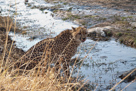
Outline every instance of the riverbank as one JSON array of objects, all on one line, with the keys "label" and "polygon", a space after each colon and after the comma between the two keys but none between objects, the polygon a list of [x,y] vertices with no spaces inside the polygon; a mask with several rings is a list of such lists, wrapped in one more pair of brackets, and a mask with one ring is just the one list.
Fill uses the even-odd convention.
[{"label": "riverbank", "polygon": [[[45,0],[46,2],[55,4],[55,6],[49,8],[57,15],[54,15],[55,17],[63,19],[65,21],[72,21],[77,24],[81,25],[86,26],[91,29],[92,28],[97,27],[95,28],[100,27],[111,26],[112,28],[105,31],[104,31],[106,35],[108,38],[95,36],[91,34],[89,34],[89,37],[94,37],[91,39],[98,40],[96,39],[102,40],[106,40],[110,39],[109,37],[113,37],[120,41],[120,43],[122,43],[128,46],[135,47],[136,49],[136,13],[133,12],[136,12],[136,5],[135,7],[136,1],[132,0],[122,0],[118,1],[112,0],[83,0],[85,1],[79,0],[57,0]],[[74,6],[78,7],[77,8],[73,7],[75,8],[71,7]],[[77,5],[81,5],[80,6],[76,6]],[[106,25],[105,23],[106,21]]]},{"label": "riverbank", "polygon": [[122,9],[129,12],[129,11],[134,12],[136,13],[136,8],[135,4],[136,6],[136,1],[134,0],[118,0],[120,1],[112,0],[107,0],[109,1],[105,0],[83,0],[85,1],[79,0],[54,0],[56,1],[52,0],[44,0],[49,3],[59,2],[70,3],[74,3],[80,5],[89,6],[93,5],[98,6],[102,6],[110,8],[118,9]]},{"label": "riverbank", "polygon": [[[95,35],[94,37],[92,33],[91,32],[88,36],[92,38],[94,39],[92,40],[98,40],[96,39],[104,40],[108,40],[112,37],[113,37],[121,43],[126,44],[124,45],[130,46],[136,48],[136,22],[120,21],[113,21],[115,22],[110,23],[112,22],[107,23],[106,21],[106,24],[104,23],[99,24],[92,27],[89,29],[96,28],[100,28],[96,30],[99,31],[97,30],[101,30],[103,29],[104,34],[105,32],[105,37],[101,37],[100,35],[100,37]],[[106,29],[104,29],[102,28],[105,27],[111,27]]]}]

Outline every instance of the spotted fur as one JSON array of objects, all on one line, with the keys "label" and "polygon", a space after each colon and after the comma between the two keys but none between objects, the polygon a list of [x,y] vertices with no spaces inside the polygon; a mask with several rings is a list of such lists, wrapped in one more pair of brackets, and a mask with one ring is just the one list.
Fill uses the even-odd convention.
[{"label": "spotted fur", "polygon": [[[73,28],[72,26],[72,30],[67,29],[67,30],[62,31],[60,34],[53,38],[51,38],[45,39],[41,41],[29,49],[26,53],[26,54],[21,57],[15,65],[15,67],[18,67],[22,69],[31,69],[35,67],[35,66],[41,62],[42,65],[43,63],[46,67],[46,65],[51,62],[56,62],[58,65],[60,61],[62,63],[64,64],[64,69],[67,69],[72,56],[74,56],[77,50],[77,48],[80,44],[80,43],[85,41],[87,36],[87,29],[83,27]],[[22,64],[26,63],[26,65],[24,65]]]}]

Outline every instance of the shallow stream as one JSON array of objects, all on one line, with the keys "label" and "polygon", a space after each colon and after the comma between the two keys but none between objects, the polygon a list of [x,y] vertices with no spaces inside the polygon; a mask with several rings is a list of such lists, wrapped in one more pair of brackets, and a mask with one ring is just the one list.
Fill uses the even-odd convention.
[{"label": "shallow stream", "polygon": [[[128,47],[120,43],[114,39],[112,39],[108,41],[98,41],[94,47],[95,41],[92,40],[88,38],[86,41],[79,46],[78,51],[75,57],[79,57],[81,59],[87,56],[84,61],[82,66],[79,72],[79,74],[83,76],[89,80],[91,85],[93,84],[94,86],[98,85],[96,91],[104,91],[108,90],[112,87],[113,87],[115,83],[119,82],[121,80],[118,76],[125,71],[131,70],[132,69],[136,67],[136,49],[134,48]],[[16,42],[17,47],[22,49],[26,51],[32,46],[43,39],[47,38],[48,37],[53,37],[55,36],[65,29],[67,29],[71,28],[71,26],[75,27],[79,26],[71,22],[64,21],[60,19],[56,19],[51,15],[54,13],[48,10],[44,10],[42,11],[38,9],[34,9],[30,8],[33,6],[44,7],[49,7],[54,6],[54,5],[44,2],[44,0],[29,0],[30,6],[28,4],[24,4],[24,0],[16,0],[16,4],[15,5],[15,0],[0,0],[0,7],[2,11],[0,15],[5,16],[9,15],[10,16],[17,20],[16,21],[20,23],[22,30],[22,31],[29,30],[27,34],[26,35],[18,34],[14,35],[12,32],[9,34]],[[126,91],[136,91],[136,82],[133,82],[127,89],[126,87]],[[115,88],[117,89],[115,90],[120,90],[124,88],[128,83],[123,82]],[[106,10],[106,8],[103,9],[109,13],[114,14],[111,12],[115,12],[115,10],[109,9],[111,10]],[[37,36],[37,38],[33,40],[28,40],[33,36]],[[99,8],[99,13],[106,14],[105,16],[109,14],[102,12],[100,12],[101,8]],[[116,10],[116,13],[115,14],[119,12],[125,14],[125,13]],[[94,9],[91,13],[93,14],[95,12]],[[77,72],[76,74],[73,74],[73,76],[76,76]],[[88,13],[85,9],[84,12]],[[92,50],[90,49],[94,46]],[[17,7],[17,11],[16,13],[16,9]],[[96,9],[97,11],[98,13],[98,9]],[[77,70],[79,70],[78,67]]]}]

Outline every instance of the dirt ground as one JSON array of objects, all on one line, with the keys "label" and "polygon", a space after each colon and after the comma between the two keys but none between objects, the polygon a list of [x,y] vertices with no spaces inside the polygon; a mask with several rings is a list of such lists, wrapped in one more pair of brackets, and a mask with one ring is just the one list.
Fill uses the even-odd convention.
[{"label": "dirt ground", "polygon": [[[99,15],[99,17],[90,16],[82,15],[72,15],[70,11],[56,10],[57,8],[56,6],[55,9],[53,12],[57,14],[55,15],[60,15],[57,17],[61,17],[64,20],[76,21],[79,25],[84,25],[90,27],[89,21],[97,21],[95,22],[99,23],[94,26],[91,27],[93,27],[113,26],[115,27],[111,30],[105,31],[106,35],[110,37],[112,36],[119,40],[120,42],[121,43],[122,43],[129,46],[136,47],[136,21],[135,23],[136,18],[135,18],[131,16],[126,17],[124,16],[113,16],[108,18],[104,18]],[[47,2],[52,3],[63,2],[64,4],[73,3],[78,4],[76,5],[90,6],[94,5],[95,6],[101,6],[114,9],[123,10],[127,12],[131,13],[131,15],[135,15],[136,13],[136,0],[44,0]],[[108,20],[108,24],[104,25],[106,24],[103,25],[104,22],[107,22]],[[107,38],[105,39],[99,39],[102,40],[107,40]],[[90,37],[92,37],[91,35]],[[95,39],[94,37],[93,39]],[[104,26],[101,26],[102,25]]]},{"label": "dirt ground", "polygon": [[56,1],[54,2],[58,1],[67,3],[71,2],[72,3],[76,3],[80,5],[90,6],[91,5],[100,5],[105,7],[118,9],[122,9],[126,11],[128,11],[135,12],[136,14],[136,0],[46,0],[44,1],[51,2],[49,3]]}]

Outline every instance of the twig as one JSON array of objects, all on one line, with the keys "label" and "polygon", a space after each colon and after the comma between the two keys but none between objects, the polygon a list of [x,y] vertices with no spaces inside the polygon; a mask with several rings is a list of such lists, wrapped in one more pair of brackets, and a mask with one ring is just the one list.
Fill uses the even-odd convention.
[{"label": "twig", "polygon": [[112,91],[114,89],[116,89],[114,88],[118,85],[123,81],[135,71],[136,71],[136,68],[134,69],[126,76],[119,82],[114,85],[109,91]]},{"label": "twig", "polygon": [[130,85],[136,80],[136,77],[135,79],[131,81],[128,85],[121,90],[122,91]]}]

